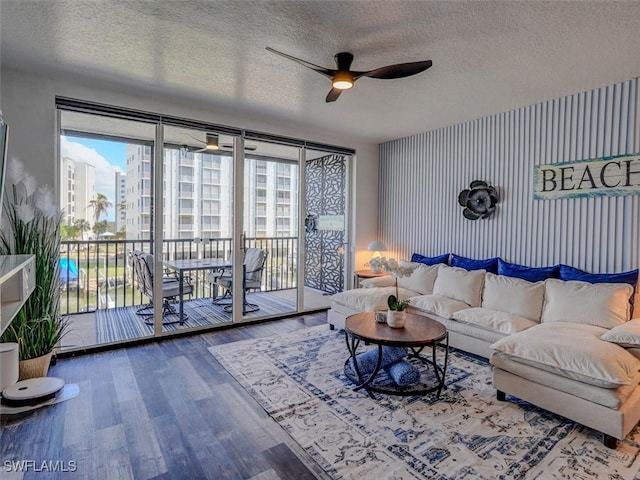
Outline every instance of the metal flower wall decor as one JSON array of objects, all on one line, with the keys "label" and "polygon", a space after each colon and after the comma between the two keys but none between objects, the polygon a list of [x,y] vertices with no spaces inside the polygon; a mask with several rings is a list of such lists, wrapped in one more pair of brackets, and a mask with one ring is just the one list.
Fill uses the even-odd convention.
[{"label": "metal flower wall decor", "polygon": [[485,181],[476,180],[470,183],[470,188],[462,191],[458,197],[458,202],[461,206],[465,207],[463,211],[463,216],[470,220],[484,219],[490,217],[494,212],[499,201],[498,193],[494,187],[488,185]]}]

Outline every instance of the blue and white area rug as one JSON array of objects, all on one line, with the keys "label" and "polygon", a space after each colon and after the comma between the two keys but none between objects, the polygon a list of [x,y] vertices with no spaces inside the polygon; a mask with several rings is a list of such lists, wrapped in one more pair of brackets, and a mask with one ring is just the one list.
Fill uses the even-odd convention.
[{"label": "blue and white area rug", "polygon": [[487,361],[453,350],[446,379],[448,388],[440,397],[395,397],[380,395],[373,401],[363,391],[354,392],[343,371],[343,364],[348,355],[343,332],[329,331],[328,326],[318,326],[302,331],[255,340],[243,341],[211,347],[210,351],[233,376],[260,404],[315,460],[334,479],[509,479],[640,479],[640,428],[636,428],[615,451],[603,447],[601,434],[508,396],[506,402],[497,402],[491,382],[491,368]]}]

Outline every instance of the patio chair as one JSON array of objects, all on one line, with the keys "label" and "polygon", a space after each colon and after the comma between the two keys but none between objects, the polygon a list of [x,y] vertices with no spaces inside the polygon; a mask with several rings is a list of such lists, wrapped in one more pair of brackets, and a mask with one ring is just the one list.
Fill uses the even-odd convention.
[{"label": "patio chair", "polygon": [[[136,284],[136,288],[145,296],[144,275],[144,270],[141,264],[142,260],[143,251],[138,250],[128,251],[128,254]],[[136,314],[141,315],[147,315],[153,310],[153,303],[150,301],[136,310]]]},{"label": "patio chair", "polygon": [[[146,296],[144,273],[145,266],[143,264],[143,255],[146,255],[146,252],[139,250],[133,250],[128,252],[131,269],[136,283],[136,287],[142,294]],[[141,315],[149,315],[153,310],[153,302],[150,300],[149,302],[143,305],[138,309],[136,310],[136,314]],[[178,281],[178,278],[174,275],[163,274],[163,282]],[[151,266],[153,272],[153,265],[152,267]]]},{"label": "patio chair", "polygon": [[[170,301],[176,301],[180,295],[180,284],[178,279],[172,278],[162,278],[162,305],[163,325],[168,325],[178,323],[183,324],[188,317],[185,313],[181,318],[179,313]],[[153,304],[154,296],[154,256],[144,252],[138,256],[139,262],[138,267],[142,273],[143,287],[143,294],[151,299],[151,304]],[[183,295],[190,295],[193,290],[190,281],[186,279],[182,287],[183,291]],[[149,314],[144,314],[143,319],[147,325],[153,325],[153,313]],[[166,318],[174,315],[178,317],[175,321],[165,321]]]},{"label": "patio chair", "polygon": [[[262,273],[264,269],[268,253],[267,251],[259,248],[248,248],[245,252],[243,264],[244,273],[243,282],[243,314],[256,311],[260,309],[259,304],[249,303],[246,296],[248,291],[253,290],[260,290],[262,282]],[[217,288],[224,290],[224,295],[214,297],[213,303],[217,305],[224,305],[224,309],[227,313],[232,311],[232,293],[233,281],[231,271],[225,270],[208,274],[207,279]]]}]

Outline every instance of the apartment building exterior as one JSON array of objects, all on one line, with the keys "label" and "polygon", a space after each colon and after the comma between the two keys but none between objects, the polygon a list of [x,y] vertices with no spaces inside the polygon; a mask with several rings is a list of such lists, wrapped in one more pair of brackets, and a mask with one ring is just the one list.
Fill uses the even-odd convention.
[{"label": "apartment building exterior", "polygon": [[126,174],[121,172],[115,172],[115,200],[113,203],[113,207],[115,210],[115,228],[116,232],[120,231],[123,226],[125,226],[126,220]]},{"label": "apartment building exterior", "polygon": [[65,213],[64,222],[72,226],[76,220],[86,220],[92,229],[94,223],[94,211],[90,204],[91,200],[95,198],[96,192],[96,186],[95,167],[87,162],[72,159],[69,157],[63,157],[61,171],[61,206]]},{"label": "apartment building exterior", "polygon": [[[165,148],[163,195],[164,220],[163,225],[163,237],[167,239],[230,238],[233,225],[233,179],[232,156],[224,153],[214,154],[194,153],[179,149]],[[245,163],[245,198],[244,202],[245,232],[246,237],[277,237],[296,236],[298,207],[298,166],[294,163],[282,163],[248,158]],[[129,144],[127,148],[127,166],[124,198],[126,206],[125,231],[128,239],[151,239],[152,190],[151,146]]]}]

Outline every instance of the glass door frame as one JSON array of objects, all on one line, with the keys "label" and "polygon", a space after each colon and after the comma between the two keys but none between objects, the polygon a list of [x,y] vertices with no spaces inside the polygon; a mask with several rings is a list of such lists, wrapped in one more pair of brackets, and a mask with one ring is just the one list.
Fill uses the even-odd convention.
[{"label": "glass door frame", "polygon": [[[244,182],[245,140],[271,142],[298,148],[298,195],[297,286],[295,313],[304,313],[305,256],[306,248],[304,236],[305,226],[306,168],[307,149],[320,150],[349,156],[345,192],[347,203],[345,210],[346,242],[351,243],[352,227],[350,220],[352,209],[351,181],[354,166],[355,150],[323,144],[287,137],[180,117],[60,96],[56,96],[55,101],[58,112],[62,110],[143,122],[155,126],[155,136],[153,150],[153,232],[152,240],[154,255],[155,269],[159,272],[163,270],[163,256],[164,248],[162,235],[164,218],[163,191],[164,174],[162,166],[164,159],[164,130],[166,126],[218,131],[233,137],[234,216],[232,238],[232,260],[234,265],[239,266],[243,263]],[[244,320],[242,312],[243,304],[243,268],[235,268],[233,272],[233,308],[232,323],[239,323]],[[162,332],[162,302],[154,302],[154,327],[153,336],[158,337],[172,335],[174,332]],[[345,288],[347,287],[351,265],[352,249],[350,244],[345,252]],[[160,282],[154,282],[154,298],[162,298],[162,286]],[[60,164],[60,151],[58,142],[58,169]],[[206,329],[208,327],[196,327],[192,330]]]}]

